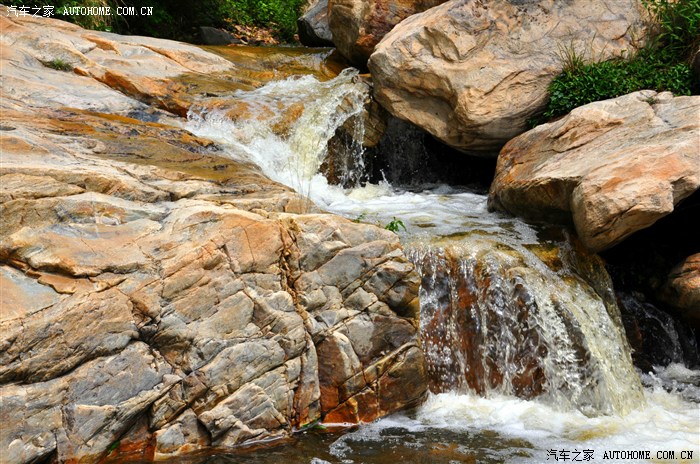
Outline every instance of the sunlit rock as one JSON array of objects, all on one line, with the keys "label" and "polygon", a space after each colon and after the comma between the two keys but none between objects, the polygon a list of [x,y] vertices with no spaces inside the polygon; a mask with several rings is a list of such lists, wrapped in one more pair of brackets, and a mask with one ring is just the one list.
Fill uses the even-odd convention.
[{"label": "sunlit rock", "polygon": [[669,93],[641,91],[614,99],[591,103],[578,108],[557,121],[539,126],[509,142],[500,153],[495,177],[489,195],[489,207],[534,220],[572,223],[584,244],[593,251],[600,251],[615,245],[634,232],[652,225],[659,219],[673,212],[675,206],[700,187],[700,153],[698,149],[700,96],[676,97]]},{"label": "sunlit rock", "polygon": [[377,43],[400,22],[412,15],[426,10],[444,2],[446,0],[402,0],[398,1],[376,0],[328,0],[330,30],[335,45],[342,54],[356,66],[364,68]]},{"label": "sunlit rock", "polygon": [[452,147],[473,154],[492,156],[510,139],[528,129],[527,120],[543,111],[549,98],[548,85],[561,71],[568,57],[577,57],[586,61],[596,61],[631,52],[644,30],[641,4],[635,0],[579,0],[562,2],[558,0],[508,1],[453,0],[406,19],[383,38],[370,58],[369,67],[375,81],[375,95],[378,101],[395,116],[412,122]]},{"label": "sunlit rock", "polygon": [[[166,458],[212,446],[222,448],[290,436],[295,430],[319,420],[334,421],[337,409],[350,406],[364,393],[374,392],[376,406],[345,417],[354,422],[374,419],[420,402],[427,389],[417,331],[418,278],[393,232],[326,214],[311,214],[307,199],[265,176],[237,152],[182,129],[187,122],[163,111],[182,112],[164,103],[171,96],[170,79],[191,67],[201,73],[231,70],[232,62],[196,48],[178,43],[89,32],[55,20],[8,18],[2,7],[3,41],[16,39],[12,48],[2,48],[3,81],[0,183],[0,402],[5,423],[0,429],[0,448],[8,462],[97,462],[111,452],[140,459]],[[357,372],[364,373],[362,390],[354,391],[348,378],[330,386],[345,391],[334,405],[322,398],[333,357],[321,356],[323,342],[342,333]],[[45,67],[39,60],[62,57],[86,72],[64,72]],[[321,73],[323,58],[314,54],[307,64]],[[210,89],[231,89],[215,79]],[[97,78],[112,74],[123,84]],[[43,39],[49,46],[40,49],[33,46]],[[292,125],[293,112],[284,121]]]}]

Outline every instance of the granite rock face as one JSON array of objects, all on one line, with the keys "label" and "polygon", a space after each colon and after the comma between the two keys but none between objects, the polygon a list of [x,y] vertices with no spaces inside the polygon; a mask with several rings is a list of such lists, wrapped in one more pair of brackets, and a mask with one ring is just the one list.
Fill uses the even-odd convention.
[{"label": "granite rock face", "polygon": [[614,99],[583,105],[557,121],[542,125],[510,141],[500,153],[495,177],[489,196],[489,207],[534,220],[573,223],[580,238],[590,250],[599,251],[611,247],[636,231],[650,226],[660,218],[671,213],[677,203],[688,197],[700,187],[700,153],[697,148],[700,137],[700,96],[674,97],[669,93],[641,91]]},{"label": "granite rock face", "polygon": [[[194,46],[178,42],[146,37],[122,36],[106,32],[84,30],[78,26],[58,20],[29,16],[14,17],[3,8],[3,16],[0,22],[0,40],[3,58],[8,65],[3,70],[3,95],[28,102],[50,100],[68,107],[81,108],[89,107],[97,111],[116,112],[127,96],[152,106],[182,116],[186,115],[190,105],[186,87],[170,78],[187,73],[214,74],[233,69],[233,65],[225,59]],[[42,73],[36,72],[38,63],[50,69],[60,64],[68,68],[72,73],[91,78],[81,80],[82,88],[73,88],[74,77],[66,72],[52,73],[51,79],[42,79]],[[107,95],[106,87],[118,90]]]},{"label": "granite rock face", "polygon": [[[202,74],[232,67],[228,61],[184,44],[85,31],[55,20],[12,18],[1,8],[3,82],[0,178],[0,375],[0,447],[7,462],[22,463],[54,458],[60,462],[97,462],[118,443],[115,453],[138,450],[140,459],[165,458],[207,447],[227,448],[255,441],[286,437],[310,421],[345,422],[368,421],[421,400],[427,388],[417,332],[418,280],[394,233],[313,210],[305,199],[264,177],[254,166],[233,160],[223,147],[183,130],[183,122],[166,102],[170,81],[190,66]],[[61,56],[75,65],[72,73],[55,70],[41,63]],[[109,73],[122,75],[131,85],[107,86]]]},{"label": "granite rock face", "polygon": [[369,67],[374,79],[376,99],[396,117],[412,122],[447,144],[470,154],[493,157],[508,140],[527,130],[527,120],[543,110],[548,102],[548,85],[561,70],[566,55],[574,54],[586,60],[602,60],[634,49],[633,39],[642,35],[644,30],[639,4],[636,0],[510,1],[452,0],[403,21],[382,39],[371,56]]},{"label": "granite rock face", "polygon": [[398,1],[380,0],[328,0],[330,30],[332,33],[333,41],[338,50],[342,54],[356,66],[364,68],[375,47],[383,37],[402,21],[412,15],[426,10],[444,2],[446,0],[402,0]]}]

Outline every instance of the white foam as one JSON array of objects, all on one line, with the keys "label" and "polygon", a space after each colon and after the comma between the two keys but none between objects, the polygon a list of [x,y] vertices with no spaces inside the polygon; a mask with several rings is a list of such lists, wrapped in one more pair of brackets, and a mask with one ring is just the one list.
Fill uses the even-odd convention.
[{"label": "white foam", "polygon": [[698,442],[700,405],[683,401],[678,397],[658,388],[645,391],[647,407],[633,411],[625,416],[601,416],[590,418],[576,411],[562,412],[540,402],[520,400],[509,397],[483,398],[472,395],[443,394],[432,397],[418,415],[420,420],[453,427],[462,424],[480,429],[493,429],[505,435],[525,438],[544,448],[555,446],[568,448],[585,446],[594,450],[613,449],[627,450],[646,449],[653,451],[662,450],[696,450],[696,457],[700,451]]}]

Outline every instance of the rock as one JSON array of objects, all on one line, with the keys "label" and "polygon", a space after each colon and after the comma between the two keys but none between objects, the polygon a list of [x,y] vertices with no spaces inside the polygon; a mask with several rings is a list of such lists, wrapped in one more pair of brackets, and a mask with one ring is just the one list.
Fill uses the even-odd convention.
[{"label": "rock", "polygon": [[[560,2],[555,0],[519,1],[500,0],[485,2],[474,0],[453,0],[409,18],[390,31],[377,46],[368,64],[375,83],[375,98],[394,115],[415,124],[451,146],[468,153],[492,156],[510,139],[527,130],[527,120],[543,110],[548,102],[548,85],[562,69],[562,55],[573,52],[587,60],[602,60],[632,49],[633,38],[643,30],[639,2],[632,0],[615,1],[605,0]],[[335,34],[336,42],[340,43],[341,35]]]},{"label": "rock", "polygon": [[302,16],[297,20],[299,39],[302,44],[311,47],[333,47],[333,38],[329,24],[328,0],[318,0],[311,3]]},{"label": "rock", "polygon": [[209,436],[201,423],[197,419],[197,415],[190,409],[186,409],[173,423],[155,433],[156,444],[155,449],[155,458],[160,460],[198,450],[206,448],[211,445]]},{"label": "rock", "polygon": [[700,327],[700,254],[695,254],[690,256],[673,268],[669,274],[668,279],[660,293],[661,299],[675,308],[679,309],[683,317],[691,322],[694,327]]},{"label": "rock", "polygon": [[321,166],[320,171],[332,185],[341,185],[345,188],[351,188],[357,186],[366,181],[368,159],[366,149],[374,147],[379,143],[386,130],[389,116],[387,112],[381,107],[371,95],[371,80],[365,76],[360,76],[364,78],[362,83],[367,85],[367,96],[364,101],[362,112],[355,116],[349,118],[335,131],[335,135],[329,140],[327,153]]},{"label": "rock", "polygon": [[691,366],[697,363],[698,357],[698,350],[693,329],[688,325],[652,303],[640,294],[617,291],[616,295],[627,337],[632,349],[632,358],[636,367],[645,372],[654,372],[654,366],[667,366],[672,363]]},{"label": "rock", "polygon": [[221,29],[205,26],[201,26],[199,29],[201,43],[204,45],[218,46],[225,45],[243,43],[231,34]]},{"label": "rock", "polygon": [[381,39],[399,23],[413,14],[421,12],[440,4],[446,0],[403,0],[399,1],[377,0],[330,0],[328,4],[330,29],[335,46],[352,64],[365,69],[368,59]]},{"label": "rock", "polygon": [[580,238],[589,249],[599,251],[611,247],[636,231],[648,227],[660,218],[671,213],[678,202],[691,195],[700,185],[700,153],[697,149],[700,127],[697,116],[700,109],[700,97],[674,97],[669,93],[641,91],[618,98],[589,104],[576,109],[558,121],[540,126],[512,140],[504,147],[499,156],[496,175],[489,196],[489,207],[529,219],[573,223]]},{"label": "rock", "polygon": [[[421,401],[427,389],[417,330],[418,279],[393,232],[326,214],[311,214],[299,195],[263,176],[253,165],[233,160],[235,154],[182,129],[184,121],[129,97],[143,94],[121,93],[96,82],[92,77],[47,69],[33,57],[55,47],[75,52],[75,60],[113,53],[114,62],[105,57],[99,69],[103,74],[181,72],[180,61],[213,72],[219,61],[208,54],[196,65],[199,50],[177,43],[94,33],[106,50],[83,38],[92,33],[62,22],[36,18],[14,22],[2,6],[3,33],[18,39],[9,54],[2,56],[3,120],[0,178],[0,402],[5,423],[0,429],[0,446],[9,462],[99,462],[110,451],[109,459],[174,459],[181,454],[210,447],[224,448],[290,436],[294,430],[318,420],[332,420],[338,407],[350,407],[371,390],[376,406],[347,417],[366,422]],[[351,390],[360,380],[326,383],[335,358],[318,355],[336,334],[345,338],[346,355],[356,361],[353,372],[365,373],[361,390]],[[332,405],[322,395],[334,389],[346,392]],[[157,115],[156,121],[143,122],[127,115]],[[43,37],[49,42],[41,50],[31,45]],[[153,58],[168,68],[167,72],[150,65]],[[157,98],[143,100],[160,107]]]},{"label": "rock", "polygon": [[[106,91],[105,85],[145,103],[184,117],[192,103],[184,87],[170,78],[186,73],[212,74],[231,70],[230,61],[191,45],[154,38],[121,36],[107,32],[89,31],[64,22],[39,17],[4,14],[0,21],[3,36],[14,45],[3,51],[3,58],[13,65],[3,68],[3,96],[23,100],[53,100],[66,106],[104,111],[109,113],[122,110],[125,105],[131,110],[142,106],[124,100],[123,96]],[[83,87],[69,85],[76,77],[47,67],[56,60],[60,60],[72,68],[72,72],[89,78],[82,80]]]}]

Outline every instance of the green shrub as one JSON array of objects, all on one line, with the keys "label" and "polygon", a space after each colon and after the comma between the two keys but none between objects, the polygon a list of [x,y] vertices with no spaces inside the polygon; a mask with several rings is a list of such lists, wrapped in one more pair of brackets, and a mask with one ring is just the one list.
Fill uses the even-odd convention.
[{"label": "green shrub", "polygon": [[641,0],[644,5],[649,12],[656,27],[650,47],[657,50],[669,60],[681,61],[689,59],[691,53],[695,52],[700,44],[700,0]]},{"label": "green shrub", "polygon": [[235,24],[265,27],[269,27],[282,39],[288,41],[292,40],[297,31],[296,21],[301,12],[302,0],[225,0],[221,1],[220,15]]},{"label": "green shrub", "polygon": [[[59,19],[67,20],[88,29],[105,30],[121,33],[190,40],[196,37],[198,26],[226,27],[235,24],[268,28],[280,41],[292,41],[297,31],[296,21],[300,14],[303,0],[203,0],[195,3],[184,0],[54,0],[55,16]],[[63,15],[64,8],[74,6],[110,6],[112,12],[112,16],[79,16]],[[153,7],[152,15],[124,16],[115,15],[117,6],[124,7],[135,7],[137,12],[143,7]],[[41,7],[44,3],[30,2],[29,6]]]},{"label": "green shrub", "polygon": [[568,113],[573,109],[591,102],[613,98],[644,89],[652,89],[658,91],[670,91],[677,95],[690,95],[693,78],[688,63],[670,63],[660,59],[657,55],[641,52],[632,59],[618,59],[584,65],[571,69],[567,69],[550,84],[550,101],[543,116],[547,119]]},{"label": "green shrub", "polygon": [[536,125],[549,119],[563,115],[580,106],[592,102],[616,97],[640,90],[647,89],[672,92],[677,95],[691,95],[694,81],[700,76],[693,76],[689,63],[692,55],[700,45],[700,0],[641,0],[649,11],[654,24],[651,36],[646,46],[629,58],[622,57],[606,61],[585,64],[582,56],[570,48],[564,48],[561,53],[564,70],[549,86],[550,100],[544,114],[530,121],[530,125]]}]

